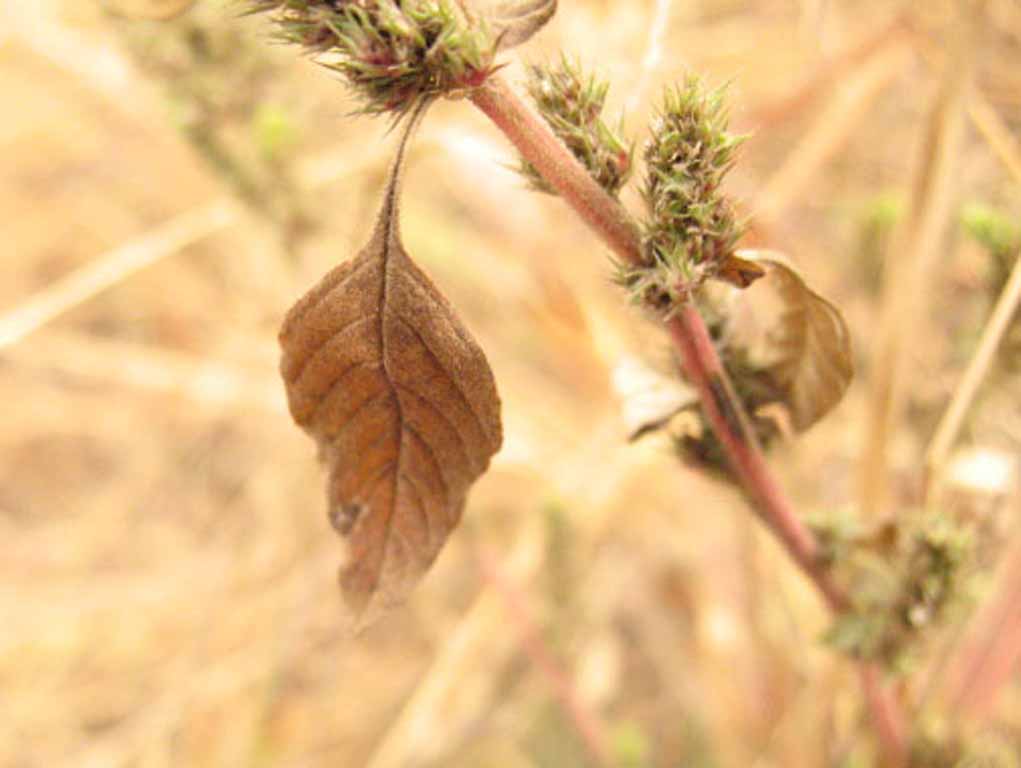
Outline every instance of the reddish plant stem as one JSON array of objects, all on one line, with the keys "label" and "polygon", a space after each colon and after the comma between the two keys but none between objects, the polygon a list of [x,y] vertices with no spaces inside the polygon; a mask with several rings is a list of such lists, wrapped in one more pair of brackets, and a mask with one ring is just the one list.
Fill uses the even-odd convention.
[{"label": "reddish plant stem", "polygon": [[594,765],[609,766],[614,763],[605,735],[605,729],[581,698],[573,681],[549,647],[536,623],[520,589],[507,576],[492,553],[483,547],[479,553],[479,562],[486,580],[502,597],[510,619],[521,635],[521,645],[532,664],[538,669],[550,685],[554,696],[573,724]]},{"label": "reddish plant stem", "polygon": [[790,555],[817,587],[833,610],[839,612],[849,608],[848,599],[819,558],[817,541],[795,513],[789,500],[770,470],[754,432],[714,347],[705,324],[693,303],[687,302],[667,322],[667,329],[680,354],[686,377],[697,388],[703,409],[710,424],[726,450],[729,461],[743,488],[764,521],[780,539]]},{"label": "reddish plant stem", "polygon": [[1005,569],[991,597],[976,620],[970,637],[957,654],[954,678],[950,687],[948,697],[955,711],[980,722],[992,709],[997,697],[1021,666],[1021,562],[1021,541],[1016,541],[1004,559]]},{"label": "reddish plant stem", "polygon": [[862,663],[859,668],[859,674],[873,729],[883,749],[883,765],[889,768],[901,768],[909,763],[907,727],[901,710],[896,699],[885,689],[880,668],[875,663]]},{"label": "reddish plant stem", "polygon": [[[666,324],[690,382],[698,389],[703,408],[741,483],[758,512],[835,610],[846,609],[848,602],[819,560],[815,538],[799,519],[770,471],[746,414],[721,363],[700,314],[691,303],[684,304]],[[489,117],[543,177],[620,258],[637,267],[644,264],[639,228],[624,207],[603,189],[565,147],[536,112],[501,79],[495,75],[471,95],[473,102]]]},{"label": "reddish plant stem", "polygon": [[601,187],[552,132],[543,119],[498,75],[492,75],[483,86],[471,92],[470,98],[477,107],[488,116],[542,176],[621,259],[635,266],[643,264],[639,229],[624,207]]},{"label": "reddish plant stem", "polygon": [[[667,327],[689,381],[697,388],[705,414],[727,454],[728,460],[756,510],[834,612],[846,611],[850,602],[818,557],[818,544],[810,530],[801,522],[767,464],[744,409],[720,361],[703,320],[695,307],[689,301],[667,320]],[[552,132],[543,119],[497,74],[469,95],[474,104],[494,122],[521,154],[619,257],[633,266],[645,265],[639,228],[623,206],[603,189]],[[906,727],[897,701],[885,690],[873,665],[863,665],[861,675],[871,716],[888,766],[903,766],[906,758]]]}]

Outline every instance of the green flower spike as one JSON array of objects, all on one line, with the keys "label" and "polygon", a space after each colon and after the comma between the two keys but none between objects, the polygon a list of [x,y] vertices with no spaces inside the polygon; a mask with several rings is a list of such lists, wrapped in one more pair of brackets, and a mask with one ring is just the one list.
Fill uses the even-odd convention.
[{"label": "green flower spike", "polygon": [[[628,145],[601,118],[609,84],[593,76],[585,77],[578,66],[563,57],[557,65],[534,65],[530,67],[526,87],[539,112],[555,133],[602,187],[612,195],[616,195],[629,178],[632,170],[633,147]],[[522,161],[518,170],[529,182],[533,188],[551,194],[556,193],[529,163]]]},{"label": "green flower spike", "polygon": [[647,213],[644,241],[647,263],[644,267],[623,269],[619,279],[634,292],[637,300],[661,311],[668,311],[682,302],[707,279],[718,277],[734,282],[734,248],[743,231],[732,204],[722,191],[722,181],[733,165],[736,150],[745,138],[727,133],[728,115],[723,97],[724,89],[706,91],[698,78],[688,77],[683,85],[667,90],[662,106],[653,121],[651,136],[644,149],[646,175],[644,191]]}]

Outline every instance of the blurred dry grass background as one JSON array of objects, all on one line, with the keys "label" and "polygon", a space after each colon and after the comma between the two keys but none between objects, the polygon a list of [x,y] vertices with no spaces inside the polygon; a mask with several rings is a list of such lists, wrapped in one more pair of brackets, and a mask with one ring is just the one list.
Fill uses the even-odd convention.
[{"label": "blurred dry grass background", "polygon": [[[150,65],[184,22],[162,26],[112,19],[90,0],[9,0],[0,34],[0,222],[4,275],[0,285],[0,529],[0,766],[581,766],[590,764],[579,721],[621,766],[826,766],[871,764],[871,750],[852,668],[818,644],[827,619],[816,597],[749,515],[739,495],[677,465],[662,443],[627,444],[619,383],[633,358],[663,360],[666,346],[609,282],[610,259],[560,202],[529,192],[503,165],[514,160],[493,128],[463,103],[441,103],[416,140],[405,187],[405,243],[457,307],[490,356],[505,404],[506,446],[471,495],[466,519],[409,605],[351,642],[337,625],[337,541],[329,526],[313,444],[289,422],[277,373],[276,325],[294,298],[366,239],[392,142],[381,122],[346,116],[352,105],[331,75],[262,40],[259,24],[243,24],[240,42],[260,60],[260,80],[232,82],[236,99],[272,104],[300,128],[289,158],[311,230],[295,241],[274,217],[235,200],[230,182],[181,136],[180,99],[166,103],[181,72]],[[876,284],[893,202],[911,188],[954,22],[951,3],[866,0],[580,0],[563,3],[556,20],[522,54],[536,60],[567,51],[612,79],[611,99],[636,137],[661,86],[693,68],[731,86],[734,123],[754,132],[732,186],[755,219],[750,240],[787,251],[850,319],[863,375],[838,411],[775,461],[804,514],[853,509],[867,402],[867,356],[877,320]],[[897,504],[917,503],[920,458],[992,306],[989,257],[958,231],[955,206],[980,201],[1017,218],[1021,116],[1021,6],[1014,0],[989,0],[973,90],[1008,134],[990,143],[974,101],[950,191],[955,205],[930,283],[932,312],[908,343],[908,413],[891,440]],[[1021,434],[1017,379],[1001,372],[983,388],[966,439],[982,470],[1016,461]],[[1017,482],[962,470],[953,498],[992,520],[995,557],[1016,525]],[[1021,691],[1014,682],[991,707],[991,729],[1021,745]],[[219,2],[201,0],[189,23],[221,31],[236,23]],[[250,144],[244,122],[229,129]],[[940,641],[927,661],[950,653]]]}]

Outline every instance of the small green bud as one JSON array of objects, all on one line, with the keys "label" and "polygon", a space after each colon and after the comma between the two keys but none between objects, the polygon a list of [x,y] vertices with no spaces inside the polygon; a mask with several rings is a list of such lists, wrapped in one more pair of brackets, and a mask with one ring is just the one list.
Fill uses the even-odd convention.
[{"label": "small green bud", "polygon": [[261,155],[270,160],[277,160],[296,145],[298,140],[298,127],[287,111],[278,105],[270,104],[260,104],[252,117],[252,131]]},{"label": "small green bud", "polygon": [[961,222],[968,235],[993,254],[1007,253],[1013,255],[1021,245],[1021,226],[1013,219],[991,207],[978,203],[971,203],[964,206],[961,211]]}]

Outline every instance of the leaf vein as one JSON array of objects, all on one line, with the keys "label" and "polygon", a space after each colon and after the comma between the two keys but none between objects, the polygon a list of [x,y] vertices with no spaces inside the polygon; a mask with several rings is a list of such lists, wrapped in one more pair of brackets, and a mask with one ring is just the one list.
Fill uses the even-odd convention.
[{"label": "leaf vein", "polygon": [[429,518],[428,512],[425,506],[421,492],[411,477],[406,473],[402,473],[398,478],[398,483],[403,481],[411,491],[411,494],[414,498],[414,504],[421,516],[426,538],[427,545],[431,545],[432,536],[431,525]]},{"label": "leaf vein", "polygon": [[393,397],[392,390],[384,389],[371,395],[350,412],[337,426],[337,430],[332,435],[324,431],[323,434],[328,437],[330,444],[335,444],[344,434],[356,420],[358,416],[366,412],[367,410],[387,397]]},{"label": "leaf vein", "polygon": [[443,498],[443,505],[449,504],[451,498],[450,487],[442,471],[442,467],[438,460],[432,447],[416,429],[409,424],[405,424],[404,428],[412,438],[417,441],[432,464],[438,479],[442,486]]},{"label": "leaf vein", "polygon": [[303,375],[311,361],[318,355],[331,343],[343,333],[359,326],[376,318],[377,314],[372,314],[357,318],[346,323],[339,328],[331,331],[328,337],[305,356],[297,370],[292,373],[291,380],[297,382]]},{"label": "leaf vein", "polygon": [[350,262],[351,270],[341,277],[340,281],[332,286],[315,301],[311,301],[303,308],[299,314],[291,315],[286,319],[286,323],[281,335],[285,337],[289,336],[293,328],[303,325],[307,315],[331,297],[336,291],[344,289],[349,282],[366,267],[373,264],[373,259],[364,259],[361,264],[357,263],[362,255],[358,255]]},{"label": "leaf vein", "polygon": [[492,437],[486,427],[471,401],[464,392],[458,381],[457,377],[452,375],[447,369],[419,331],[407,319],[395,314],[396,319],[415,335],[421,345],[432,359],[440,370],[448,379],[473,418],[484,438],[492,444]]},{"label": "leaf vein", "polygon": [[467,468],[474,474],[481,472],[469,450],[464,437],[450,418],[439,408],[424,396],[408,386],[399,383],[395,386],[399,391],[411,396],[424,405],[440,419],[454,436],[459,446]]}]

